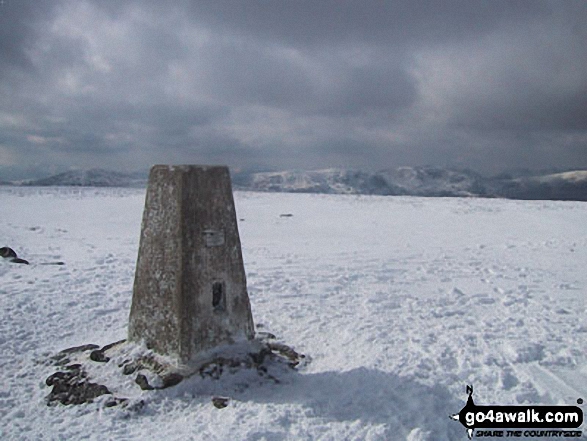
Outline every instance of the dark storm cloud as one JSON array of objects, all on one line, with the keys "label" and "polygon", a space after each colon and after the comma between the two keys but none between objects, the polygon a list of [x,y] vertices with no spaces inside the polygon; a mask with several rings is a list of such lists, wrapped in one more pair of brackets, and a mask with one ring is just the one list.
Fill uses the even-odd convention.
[{"label": "dark storm cloud", "polygon": [[460,54],[452,57],[452,70],[457,66],[464,73],[459,96],[455,93],[448,103],[454,116],[454,121],[463,126],[481,130],[542,131],[587,130],[587,51],[584,46],[587,41],[587,29],[583,25],[587,12],[587,3],[570,2],[566,8],[553,8],[548,20],[535,20],[518,29],[484,42],[485,46],[473,46],[481,56],[474,54],[468,60]]},{"label": "dark storm cloud", "polygon": [[[239,105],[255,104],[286,109],[299,114],[321,114],[337,116],[357,114],[370,109],[386,110],[391,113],[410,105],[416,98],[415,83],[403,69],[388,60],[375,60],[367,66],[353,66],[351,62],[337,59],[331,60],[327,66],[322,65],[323,61],[318,62],[316,66],[305,66],[278,52],[271,52],[266,48],[247,45],[243,47],[213,45],[200,53],[199,62],[206,66],[202,86],[220,99]],[[327,56],[315,57],[321,61]]]},{"label": "dark storm cloud", "polygon": [[0,55],[0,72],[15,68],[22,70],[33,69],[25,50],[32,46],[40,35],[40,30],[52,16],[53,5],[49,2],[40,2],[32,0],[14,1],[10,2],[6,1],[0,8]]},{"label": "dark storm cloud", "polygon": [[330,46],[363,44],[386,45],[401,45],[457,40],[476,34],[489,32],[502,23],[510,23],[549,12],[538,2],[523,1],[515,2],[498,0],[489,2],[416,0],[410,1],[377,1],[361,2],[349,0],[326,0],[322,1],[306,0],[279,2],[268,0],[256,0],[244,2],[236,0],[221,0],[210,2],[190,2],[191,18],[196,21],[206,23],[212,28],[221,28],[224,32],[250,36],[256,39],[275,41],[292,46]]},{"label": "dark storm cloud", "polygon": [[31,161],[54,166],[141,168],[155,162],[226,162],[235,167],[310,168],[333,166],[375,168],[400,165],[429,164],[468,167],[492,173],[506,167],[587,167],[587,29],[587,3],[583,1],[383,1],[299,0],[201,1],[103,0],[57,1],[10,0],[0,7],[0,166],[30,168]]}]

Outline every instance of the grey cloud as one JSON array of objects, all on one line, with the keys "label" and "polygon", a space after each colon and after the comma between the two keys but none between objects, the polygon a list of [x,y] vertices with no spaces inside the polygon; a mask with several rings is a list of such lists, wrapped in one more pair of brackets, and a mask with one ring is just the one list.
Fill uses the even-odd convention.
[{"label": "grey cloud", "polygon": [[398,66],[375,63],[368,67],[357,67],[349,69],[345,80],[339,88],[339,93],[333,104],[338,108],[338,112],[342,114],[352,114],[356,112],[381,111],[389,116],[410,106],[417,99],[417,91],[415,82],[406,71]]},{"label": "grey cloud", "polygon": [[[427,67],[423,68],[424,75],[429,79],[434,77],[431,89],[443,105],[448,124],[445,129],[465,130],[472,133],[476,131],[483,137],[493,136],[497,142],[509,144],[513,150],[527,151],[530,147],[522,147],[515,141],[521,137],[532,138],[534,143],[540,142],[540,136],[547,137],[553,148],[559,143],[548,132],[587,131],[587,53],[584,48],[587,32],[582,24],[587,14],[587,3],[569,2],[566,8],[556,8],[551,4],[550,15],[537,17],[519,24],[515,29],[501,30],[494,35],[478,40],[461,42],[456,48],[446,47],[436,57],[432,55]],[[548,157],[547,152],[542,152],[542,161]],[[584,164],[587,156],[577,157]],[[509,142],[503,139],[504,134],[509,134]],[[434,75],[435,70],[442,73]]]},{"label": "grey cloud", "polygon": [[238,105],[251,104],[259,104],[279,107],[284,106],[294,106],[311,95],[313,90],[312,81],[308,73],[295,64],[263,47],[245,45],[241,46],[233,43],[223,45],[213,44],[201,51],[199,60],[204,67],[202,87],[220,98]]},{"label": "grey cloud", "polygon": [[227,162],[231,165],[310,168],[334,166],[376,168],[406,164],[456,165],[492,172],[508,166],[587,166],[587,57],[585,52],[587,3],[579,1],[446,1],[309,1],[230,0],[161,2],[152,0],[116,1],[112,0],[58,1],[9,0],[0,12],[0,147],[24,167],[36,157],[50,164],[144,167],[154,162],[193,161]]},{"label": "grey cloud", "polygon": [[0,74],[4,75],[8,70],[17,69],[21,71],[33,70],[33,66],[28,55],[27,51],[41,36],[47,21],[51,19],[55,2],[40,2],[32,0],[11,0],[0,7]]},{"label": "grey cloud", "polygon": [[510,98],[484,106],[480,103],[473,103],[466,106],[467,113],[458,116],[458,126],[471,128],[483,131],[506,130],[513,133],[530,130],[539,132],[548,131],[587,131],[587,90],[584,92],[571,92],[551,93],[539,91],[513,91]]},{"label": "grey cloud", "polygon": [[244,2],[236,0],[219,0],[212,2],[190,2],[191,15],[194,21],[205,24],[214,29],[220,28],[225,32],[234,33],[281,42],[288,45],[339,45],[356,44],[395,45],[410,42],[432,41],[461,39],[474,34],[490,32],[502,23],[514,23],[520,19],[548,13],[549,4],[527,1],[513,2],[501,0],[489,2],[447,1],[439,2],[432,0],[358,2],[350,0],[327,0],[321,1],[305,0],[278,2],[267,0],[256,0]]},{"label": "grey cloud", "polygon": [[321,53],[308,55],[305,62],[289,58],[281,52],[267,47],[218,47],[214,45],[202,53],[200,60],[206,67],[202,86],[224,100],[240,105],[263,105],[286,109],[299,114],[318,114],[335,116],[354,115],[370,110],[385,111],[390,114],[408,106],[415,100],[417,92],[413,80],[401,66],[387,60],[377,60],[366,66],[354,66],[349,61],[329,55],[330,63],[326,67]]}]

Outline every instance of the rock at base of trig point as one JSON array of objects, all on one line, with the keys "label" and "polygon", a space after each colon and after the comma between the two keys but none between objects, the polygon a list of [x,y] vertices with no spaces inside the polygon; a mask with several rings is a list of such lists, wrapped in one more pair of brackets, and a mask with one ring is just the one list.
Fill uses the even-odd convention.
[{"label": "rock at base of trig point", "polygon": [[129,324],[128,341],[144,342],[149,349],[177,360],[179,364],[190,365],[201,353],[217,346],[254,337],[254,327],[248,295],[230,178],[228,168],[223,166],[199,166],[191,165],[173,166],[155,165],[150,172],[142,224]]}]

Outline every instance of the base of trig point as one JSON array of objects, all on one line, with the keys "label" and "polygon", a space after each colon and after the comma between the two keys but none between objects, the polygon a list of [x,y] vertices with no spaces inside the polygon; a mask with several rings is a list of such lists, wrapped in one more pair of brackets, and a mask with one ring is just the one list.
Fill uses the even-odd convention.
[{"label": "base of trig point", "polygon": [[246,281],[229,172],[226,166],[211,167],[190,165],[178,166],[157,165],[151,168],[144,210],[129,322],[128,337],[129,342],[143,342],[156,353],[169,357],[184,366],[194,365],[201,354],[219,346],[254,338],[254,327],[246,285]]}]

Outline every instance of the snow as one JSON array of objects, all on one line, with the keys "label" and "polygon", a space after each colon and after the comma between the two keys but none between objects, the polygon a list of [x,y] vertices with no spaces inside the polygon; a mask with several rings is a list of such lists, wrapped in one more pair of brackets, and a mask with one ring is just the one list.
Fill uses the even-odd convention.
[{"label": "snow", "polygon": [[587,170],[579,170],[577,171],[573,171],[553,174],[542,176],[535,178],[540,182],[544,182],[546,183],[559,180],[578,183],[579,182],[587,182]]},{"label": "snow", "polygon": [[[10,246],[32,265],[18,265],[0,261],[0,355],[0,439],[56,439],[179,440],[194,439],[299,440],[386,439],[429,440],[467,439],[463,426],[447,417],[465,406],[465,384],[474,384],[476,404],[575,404],[578,398],[587,399],[587,320],[585,296],[587,292],[587,203],[518,200],[393,197],[238,192],[234,193],[250,297],[257,330],[270,332],[312,360],[299,371],[282,372],[279,384],[261,379],[254,372],[241,372],[216,380],[193,377],[165,391],[134,391],[136,407],[104,407],[104,400],[80,406],[47,407],[45,378],[56,370],[44,362],[61,349],[88,343],[103,345],[125,338],[145,191],[134,189],[0,187],[3,214],[0,228],[1,246]],[[227,408],[215,409],[210,398],[217,395],[231,397]],[[64,266],[42,264],[63,260]]]}]

